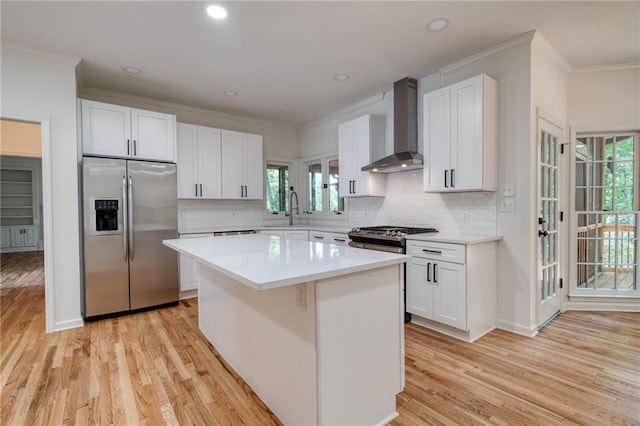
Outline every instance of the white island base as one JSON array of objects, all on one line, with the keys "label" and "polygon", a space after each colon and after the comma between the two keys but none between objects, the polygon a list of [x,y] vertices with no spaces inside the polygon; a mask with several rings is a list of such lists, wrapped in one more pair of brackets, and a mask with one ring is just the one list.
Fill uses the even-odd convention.
[{"label": "white island base", "polygon": [[383,425],[396,417],[396,394],[404,388],[404,365],[402,301],[403,264],[397,264],[299,284],[258,291],[200,262],[199,267],[199,327],[216,349],[285,425]]}]

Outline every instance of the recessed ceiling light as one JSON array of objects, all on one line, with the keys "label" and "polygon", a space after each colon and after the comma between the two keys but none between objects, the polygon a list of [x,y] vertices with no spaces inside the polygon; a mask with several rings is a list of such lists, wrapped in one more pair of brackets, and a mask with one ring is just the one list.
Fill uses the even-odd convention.
[{"label": "recessed ceiling light", "polygon": [[439,18],[432,21],[427,24],[427,29],[432,32],[436,32],[441,31],[448,27],[449,23],[448,19],[443,18]]},{"label": "recessed ceiling light", "polygon": [[284,109],[280,111],[282,112],[281,113],[287,114],[291,114],[292,112],[292,110],[288,109]]},{"label": "recessed ceiling light", "polygon": [[338,81],[345,81],[349,79],[350,77],[349,75],[345,74],[338,74],[334,76],[334,79]]},{"label": "recessed ceiling light", "polygon": [[238,93],[236,91],[232,91],[228,90],[230,91],[223,91],[224,95],[231,97],[237,96]]},{"label": "recessed ceiling light", "polygon": [[227,14],[226,10],[222,7],[217,5],[212,5],[207,7],[206,11],[209,16],[214,19],[219,20],[226,18]]},{"label": "recessed ceiling light", "polygon": [[140,74],[143,72],[139,69],[134,67],[126,66],[128,67],[123,67],[122,70],[128,73],[133,74]]}]

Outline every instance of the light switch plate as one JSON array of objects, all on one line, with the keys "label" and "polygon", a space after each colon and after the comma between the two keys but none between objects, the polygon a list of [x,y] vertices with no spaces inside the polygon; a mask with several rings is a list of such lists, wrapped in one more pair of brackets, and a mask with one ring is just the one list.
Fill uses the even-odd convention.
[{"label": "light switch plate", "polygon": [[515,185],[512,183],[506,183],[501,185],[501,195],[504,197],[511,197],[515,196]]}]

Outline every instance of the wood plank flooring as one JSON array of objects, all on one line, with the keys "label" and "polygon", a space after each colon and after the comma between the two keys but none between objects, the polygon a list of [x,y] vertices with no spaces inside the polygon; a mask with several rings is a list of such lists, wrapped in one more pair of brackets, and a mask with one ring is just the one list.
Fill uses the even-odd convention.
[{"label": "wood plank flooring", "polygon": [[[7,287],[0,290],[0,425],[47,425],[74,424],[119,425],[201,424],[206,425],[262,425],[281,424],[250,388],[225,362],[197,329],[197,300],[184,300],[176,307],[90,323],[81,328],[44,335],[44,286],[16,286],[7,279]],[[561,315],[532,339],[496,330],[471,345],[413,325],[406,326],[406,388],[397,398],[399,416],[393,425],[461,424],[533,425],[538,424],[582,424],[593,425],[640,424],[640,314],[569,312]],[[3,261],[2,275],[13,272]]]},{"label": "wood plank flooring", "polygon": [[43,285],[44,279],[44,251],[28,251],[26,252],[20,252],[4,253],[0,254],[0,288],[16,287],[38,285]]}]

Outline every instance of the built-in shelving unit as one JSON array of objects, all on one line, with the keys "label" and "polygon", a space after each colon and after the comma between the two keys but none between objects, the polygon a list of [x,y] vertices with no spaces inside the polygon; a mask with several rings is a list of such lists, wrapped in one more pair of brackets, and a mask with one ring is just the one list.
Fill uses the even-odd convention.
[{"label": "built-in shelving unit", "polygon": [[33,176],[33,170],[27,169],[13,169],[3,168],[0,172],[0,221],[3,226],[30,225],[34,225],[34,197],[35,199]]}]

